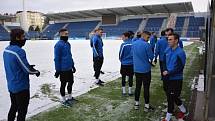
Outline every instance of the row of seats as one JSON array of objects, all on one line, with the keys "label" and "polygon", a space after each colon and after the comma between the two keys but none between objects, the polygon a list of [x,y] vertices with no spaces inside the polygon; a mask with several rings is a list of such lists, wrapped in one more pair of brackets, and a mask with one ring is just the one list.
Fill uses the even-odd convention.
[{"label": "row of seats", "polygon": [[98,25],[99,21],[84,21],[82,22],[70,22],[66,28],[69,30],[70,34],[69,33],[70,38],[84,38],[88,36],[89,32],[90,32]]},{"label": "row of seats", "polygon": [[123,32],[128,31],[132,31],[136,32],[139,27],[139,26],[143,19],[127,19],[129,20],[124,20],[120,22],[116,25],[110,25],[106,26],[108,25],[104,26],[104,25],[99,27],[103,28],[106,34],[106,36],[110,37],[114,37],[115,35],[115,37],[120,36]]},{"label": "row of seats", "polygon": [[0,26],[0,40],[9,40],[9,34],[7,30],[1,25]]},{"label": "row of seats", "polygon": [[176,19],[175,30],[180,36],[181,34],[182,33],[185,20],[185,17],[177,17]]},{"label": "row of seats", "polygon": [[205,25],[205,18],[203,17],[198,17],[190,16],[189,19],[189,23],[188,30],[186,36],[189,37],[200,37],[201,34],[200,27],[204,27]]},{"label": "row of seats", "polygon": [[[29,31],[27,35],[28,35],[29,38],[39,38],[54,39],[55,36],[59,36],[58,32],[61,28],[66,27],[70,32],[69,37],[74,39],[79,38],[84,38],[88,37],[89,33],[97,26],[100,21],[83,21],[81,22],[74,22],[60,23],[50,24],[46,27],[44,31],[40,33],[38,32],[33,31]],[[136,32],[138,29],[143,19],[139,18],[140,19],[129,19],[120,21],[117,25],[102,25],[99,27],[103,28],[106,34],[106,37],[119,37],[123,32],[128,31],[132,31]],[[199,32],[200,27],[204,27],[205,25],[205,19],[202,17],[196,17],[192,16],[190,17],[189,18],[189,23],[188,30],[186,36],[189,37],[200,37],[200,30]],[[162,17],[158,18],[149,18],[145,26],[144,30],[149,31],[153,31],[159,34],[159,32],[162,26],[164,20],[168,18],[165,17]],[[182,33],[185,20],[186,17],[177,17],[176,20],[175,28],[175,32],[176,32],[181,35]],[[1,25],[0,26],[0,40],[4,40],[9,38],[9,34],[5,28]],[[19,28],[21,27],[13,26],[8,26],[6,27],[10,30],[15,28]]]},{"label": "row of seats", "polygon": [[49,24],[46,29],[42,32],[42,37],[44,38],[51,39],[49,40],[54,39],[55,34],[62,28],[64,27],[66,23],[57,23],[53,24]]},{"label": "row of seats", "polygon": [[164,19],[167,19],[163,17],[161,18],[149,18],[145,27],[144,30],[149,31],[153,31],[157,33],[158,35],[159,33],[159,32],[163,23]]},{"label": "row of seats", "polygon": [[[86,21],[82,22],[59,23],[57,23],[53,25],[53,24],[48,27],[45,32],[41,33],[44,37],[44,33],[48,31],[49,35],[50,35],[49,39],[53,39],[55,34],[57,33],[57,31],[61,23],[61,27],[66,25],[67,24],[68,24],[66,28],[70,31],[70,38],[84,38],[88,36],[88,35],[95,27],[99,22],[100,21]],[[127,19],[129,20],[124,20],[120,22],[116,25],[101,25],[100,27],[104,29],[107,37],[115,37],[120,36],[123,32],[128,31],[132,31],[136,32],[142,20],[143,19]],[[203,17],[199,18],[196,18],[192,16],[192,17],[189,18],[190,20],[187,35],[189,37],[199,37],[199,34],[197,34],[199,30],[199,26],[204,26],[204,19]],[[159,34],[160,29],[163,23],[164,19],[167,19],[164,17],[160,17],[162,18],[149,18],[144,29],[144,30],[149,31],[153,31]],[[177,32],[180,36],[182,33],[185,20],[185,17],[177,17],[175,27],[175,32]],[[52,27],[54,26],[55,28]]]}]

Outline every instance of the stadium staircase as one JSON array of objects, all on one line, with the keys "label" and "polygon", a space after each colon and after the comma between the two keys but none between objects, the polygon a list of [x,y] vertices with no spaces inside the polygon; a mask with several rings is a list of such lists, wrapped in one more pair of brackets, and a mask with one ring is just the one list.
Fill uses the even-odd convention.
[{"label": "stadium staircase", "polygon": [[189,17],[186,17],[184,23],[183,30],[181,36],[184,37],[186,36],[188,29],[189,21]]},{"label": "stadium staircase", "polygon": [[[66,23],[62,28],[66,28],[69,24],[70,23]],[[55,32],[57,33],[53,36],[58,36],[59,34],[59,32]]]},{"label": "stadium staircase", "polygon": [[181,37],[182,35],[183,29],[185,21],[185,18],[187,17],[182,17],[184,16],[180,17],[177,17],[176,23],[175,26],[175,32],[178,33]]},{"label": "stadium staircase", "polygon": [[167,26],[165,27],[170,28],[174,28],[176,23],[177,15],[176,13],[174,13],[170,14],[170,17],[168,19]]},{"label": "stadium staircase", "polygon": [[167,24],[168,20],[166,19],[164,19],[161,27],[159,31],[159,34],[157,35],[160,35],[161,31],[165,29],[166,29]]},{"label": "stadium staircase", "polygon": [[134,33],[137,33],[139,31],[144,30],[145,27],[148,20],[148,18],[143,18],[142,22],[140,24],[138,30]]}]

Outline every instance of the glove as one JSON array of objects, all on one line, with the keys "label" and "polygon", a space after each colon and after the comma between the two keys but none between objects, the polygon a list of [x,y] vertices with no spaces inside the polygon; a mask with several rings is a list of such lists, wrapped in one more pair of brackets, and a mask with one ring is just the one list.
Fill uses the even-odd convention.
[{"label": "glove", "polygon": [[30,70],[34,72],[36,71],[36,73],[34,73],[38,78],[40,76],[40,72],[34,68],[36,66],[34,65],[30,65]]},{"label": "glove", "polygon": [[157,58],[155,58],[154,61],[155,65],[157,62]]},{"label": "glove", "polygon": [[148,62],[150,63],[152,67],[154,67],[156,66],[152,63],[153,61]]},{"label": "glove", "polygon": [[76,72],[76,68],[74,66],[72,69],[73,74],[74,73]]},{"label": "glove", "polygon": [[40,73],[37,69],[37,73],[35,74],[38,78],[40,75]]},{"label": "glove", "polygon": [[54,78],[58,78],[60,74],[60,72],[58,71],[56,71],[54,76],[56,77]]},{"label": "glove", "polygon": [[35,65],[29,65],[31,66],[29,67],[34,69]]}]

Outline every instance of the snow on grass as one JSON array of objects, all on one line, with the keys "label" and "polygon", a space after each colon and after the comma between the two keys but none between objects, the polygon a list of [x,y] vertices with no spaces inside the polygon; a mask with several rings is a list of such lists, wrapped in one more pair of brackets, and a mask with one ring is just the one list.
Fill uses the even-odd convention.
[{"label": "snow on grass", "polygon": [[[49,41],[44,40],[40,41],[28,41],[24,48],[26,51],[28,60],[30,64],[35,64],[37,69],[41,72],[41,77],[30,76],[31,84],[31,98],[27,117],[30,117],[44,111],[48,111],[59,104],[60,95],[59,94],[59,86],[60,84],[59,79],[54,78],[54,69],[53,52],[54,44],[58,41]],[[79,40],[81,41],[70,41],[72,48],[72,52],[76,67],[77,71],[74,76],[75,78],[75,82],[73,88],[73,96],[78,96],[87,92],[97,87],[94,83],[93,77],[92,56],[91,48],[88,41]],[[118,81],[111,82],[114,89],[106,89],[99,92],[100,96],[90,96],[94,97],[93,100],[89,100],[89,102],[94,102],[93,105],[81,105],[82,103],[75,109],[82,111],[87,112],[91,110],[96,106],[97,102],[101,104],[106,103],[106,105],[102,106],[104,108],[97,110],[104,113],[100,115],[105,115],[107,120],[112,117],[121,119],[123,118],[115,114],[120,114],[124,111],[125,114],[133,109],[133,104],[132,99],[127,99],[130,101],[125,101],[124,98],[122,100],[120,95],[121,87]],[[102,70],[106,73],[103,75],[101,75],[101,79],[107,82],[116,79],[120,76],[119,73],[120,63],[118,59],[118,53],[120,45],[122,41],[118,40],[114,41],[109,41],[105,40],[104,43],[104,64]],[[6,119],[10,104],[10,99],[8,94],[6,81],[4,71],[3,61],[0,61],[0,83],[1,81],[0,90],[0,120]],[[0,55],[2,54],[4,49],[8,44],[8,42],[0,42]],[[97,116],[93,116],[89,112],[89,120],[93,119],[97,119]],[[154,79],[151,81],[158,81],[159,78],[159,74],[152,74],[158,79]],[[152,83],[152,86],[161,86],[161,83]],[[185,47],[193,42],[184,42]],[[154,72],[159,73],[158,66],[157,66]],[[103,98],[100,97],[102,93],[104,93]],[[152,92],[157,89],[152,88]],[[3,60],[1,56],[0,57],[0,60]],[[97,101],[100,98],[101,102]],[[116,99],[116,102],[111,100]],[[106,111],[109,112],[106,116]],[[85,98],[83,100],[87,99],[89,98]],[[76,113],[81,113],[77,111]],[[91,92],[98,93],[93,91]],[[101,120],[104,118],[100,118]]]},{"label": "snow on grass", "polygon": [[[31,118],[30,121],[44,121],[42,120],[51,121],[82,121],[122,121],[159,121],[161,116],[165,116],[165,112],[161,112],[166,108],[166,97],[163,92],[162,83],[160,80],[160,74],[158,66],[152,69],[152,83],[150,93],[151,91],[151,98],[150,103],[157,109],[153,112],[146,113],[143,109],[144,103],[143,93],[141,95],[140,102],[141,100],[140,110],[136,111],[133,106],[134,104],[134,97],[125,96],[125,97],[121,95],[121,78],[108,83],[104,87],[100,87],[92,90],[87,93],[82,95],[76,98],[80,101],[75,104],[71,108],[67,108],[59,107],[50,111],[42,113]],[[198,60],[196,50],[197,45],[193,44],[185,48],[186,52],[194,53],[193,56],[188,56],[187,61],[193,60],[193,63],[187,63],[185,70],[185,77],[182,94],[183,99],[186,105],[189,105],[190,91],[190,87],[189,83],[191,79],[191,77],[195,77],[196,71],[189,70],[191,69],[198,70]],[[177,119],[173,118],[174,121]],[[134,87],[133,90],[134,92]]]}]

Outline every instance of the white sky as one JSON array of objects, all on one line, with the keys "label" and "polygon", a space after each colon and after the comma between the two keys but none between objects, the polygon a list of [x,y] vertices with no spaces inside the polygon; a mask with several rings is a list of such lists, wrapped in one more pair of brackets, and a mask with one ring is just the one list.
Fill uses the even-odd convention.
[{"label": "white sky", "polygon": [[[116,7],[133,6],[142,5],[161,4],[168,3],[183,2],[192,1],[194,10],[196,12],[203,12],[207,11],[208,0],[26,0],[26,4],[27,10],[38,11],[44,13],[63,12],[73,11],[82,10],[94,9],[109,8]],[[0,13],[14,13],[17,11],[22,10],[22,0],[0,0]]]}]

